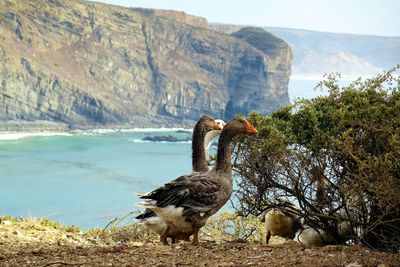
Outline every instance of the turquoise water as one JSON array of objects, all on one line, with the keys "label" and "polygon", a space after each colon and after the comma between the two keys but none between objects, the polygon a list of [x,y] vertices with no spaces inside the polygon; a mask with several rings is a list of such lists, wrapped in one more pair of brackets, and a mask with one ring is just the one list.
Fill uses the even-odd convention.
[{"label": "turquoise water", "polygon": [[139,201],[133,193],[146,192],[182,174],[189,173],[191,169],[191,144],[187,142],[177,143],[139,142],[146,135],[153,135],[170,134],[186,137],[191,133],[161,132],[156,133],[121,133],[62,136],[40,137],[32,137],[11,141],[0,141],[0,215],[44,217],[66,224],[77,225],[86,228],[96,226],[103,227],[116,216],[122,216],[136,210],[135,204]]}]

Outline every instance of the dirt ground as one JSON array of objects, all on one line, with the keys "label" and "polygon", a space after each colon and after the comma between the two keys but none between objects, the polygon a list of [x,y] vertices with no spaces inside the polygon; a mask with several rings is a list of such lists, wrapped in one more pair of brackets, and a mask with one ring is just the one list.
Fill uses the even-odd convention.
[{"label": "dirt ground", "polygon": [[400,266],[400,255],[374,252],[358,246],[350,247],[330,247],[305,249],[300,246],[291,244],[275,245],[249,244],[234,243],[216,244],[204,243],[197,247],[184,244],[165,246],[151,244],[143,245],[121,245],[105,247],[101,246],[86,246],[59,244],[38,244],[16,247],[11,251],[7,248],[10,244],[2,243],[0,249],[0,266],[257,266],[345,266],[351,264],[350,266]]},{"label": "dirt ground", "polygon": [[400,266],[400,254],[377,252],[358,245],[348,246],[330,246],[307,249],[293,241],[278,245],[235,243],[226,243],[218,244],[211,242],[204,242],[196,247],[185,243],[181,243],[168,246],[164,246],[157,244],[137,242],[110,242],[95,238],[73,229],[29,222],[16,222],[4,220],[0,221],[0,266],[257,266],[350,266],[354,267],[363,266]]}]

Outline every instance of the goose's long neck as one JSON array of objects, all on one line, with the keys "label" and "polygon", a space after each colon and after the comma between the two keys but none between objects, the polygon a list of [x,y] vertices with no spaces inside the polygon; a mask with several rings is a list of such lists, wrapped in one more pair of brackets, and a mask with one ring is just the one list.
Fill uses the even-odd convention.
[{"label": "goose's long neck", "polygon": [[209,154],[209,149],[211,141],[214,137],[218,136],[221,132],[221,130],[212,130],[206,133],[204,141],[205,153],[205,157],[208,165],[210,159]]},{"label": "goose's long neck", "polygon": [[206,159],[205,142],[205,138],[207,131],[207,130],[204,125],[196,125],[196,127],[193,132],[192,145],[192,170],[195,172],[204,172],[208,171],[208,163]]},{"label": "goose's long neck", "polygon": [[216,165],[215,169],[217,172],[224,173],[231,175],[232,168],[231,159],[231,149],[230,142],[233,136],[229,131],[223,131],[219,139],[218,146],[217,158]]}]

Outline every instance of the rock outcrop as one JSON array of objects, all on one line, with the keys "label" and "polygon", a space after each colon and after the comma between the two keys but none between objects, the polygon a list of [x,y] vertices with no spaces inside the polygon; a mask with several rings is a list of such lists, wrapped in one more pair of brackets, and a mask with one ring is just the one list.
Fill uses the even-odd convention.
[{"label": "rock outcrop", "polygon": [[174,11],[126,8],[92,2],[51,0],[47,1],[3,0],[0,5],[0,130],[24,123],[35,126],[35,122],[56,123],[72,128],[169,126],[190,124],[204,114],[227,119],[238,113],[245,114],[252,110],[268,113],[289,102],[287,88],[292,57],[291,50],[286,43],[261,29],[245,28],[230,35],[217,31],[209,26],[205,19]]},{"label": "rock outcrop", "polygon": [[172,135],[168,135],[166,136],[145,136],[143,139],[143,141],[158,142],[187,142],[192,140],[191,136],[183,139],[176,137]]}]

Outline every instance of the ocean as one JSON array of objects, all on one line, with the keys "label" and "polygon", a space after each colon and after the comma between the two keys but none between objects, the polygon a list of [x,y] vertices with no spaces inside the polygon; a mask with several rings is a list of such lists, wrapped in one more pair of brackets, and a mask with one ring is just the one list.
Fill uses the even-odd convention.
[{"label": "ocean", "polygon": [[[103,227],[116,217],[122,217],[139,209],[135,205],[139,200],[134,194],[147,192],[180,175],[191,173],[191,143],[187,141],[179,142],[153,142],[143,141],[144,136],[170,135],[185,140],[191,137],[191,131],[187,129],[146,129],[78,131],[70,133],[2,133],[0,128],[0,215],[8,215],[24,217],[44,217],[68,225],[76,225],[85,229],[92,227]],[[310,98],[322,93],[313,90],[317,82],[312,80],[294,80],[290,82],[289,93],[291,100],[300,97]],[[133,216],[129,216],[125,223],[133,222]]]},{"label": "ocean", "polygon": [[191,132],[183,132],[176,129],[135,129],[128,131],[121,131],[115,130],[50,134],[43,133],[11,135],[4,134],[0,135],[0,215],[9,215],[25,217],[45,217],[58,222],[69,225],[76,225],[86,229],[90,227],[103,227],[114,218],[123,216],[138,209],[135,205],[139,200],[134,194],[147,192],[180,175],[191,172],[191,143],[186,141],[173,143],[163,142],[153,142],[141,141],[145,136],[170,135],[183,139],[191,136]]}]

